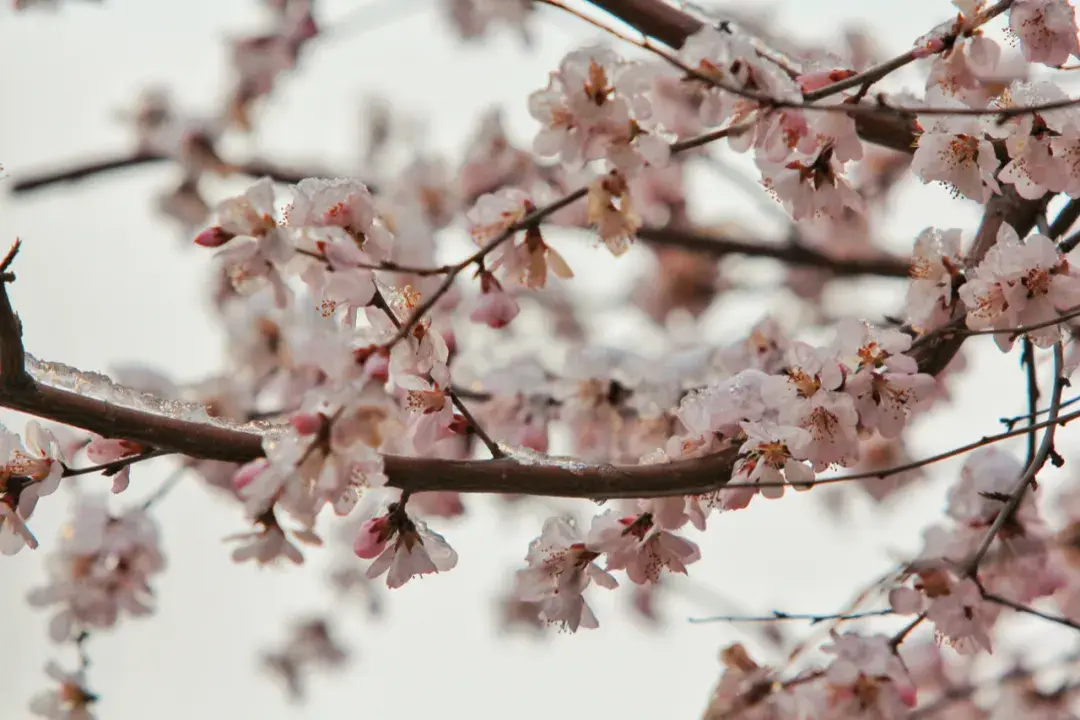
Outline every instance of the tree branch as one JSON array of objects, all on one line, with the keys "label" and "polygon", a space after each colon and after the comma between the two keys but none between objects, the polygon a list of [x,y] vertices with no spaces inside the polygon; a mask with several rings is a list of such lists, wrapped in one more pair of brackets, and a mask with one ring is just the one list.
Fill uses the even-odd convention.
[{"label": "tree branch", "polygon": [[1031,615],[1047,621],[1065,626],[1076,630],[1080,630],[1080,624],[1066,617],[1047,613],[996,594],[983,591],[982,596],[983,600],[1009,608],[1017,612]]},{"label": "tree branch", "polygon": [[675,227],[662,228],[642,228],[636,233],[639,238],[653,245],[675,247],[717,256],[732,255],[772,258],[790,265],[820,268],[839,276],[852,276],[869,275],[885,277],[904,278],[909,276],[910,260],[884,255],[878,258],[832,258],[821,252],[801,245],[759,243],[699,230],[688,230]]},{"label": "tree branch", "polygon": [[[10,188],[11,194],[22,194],[44,189],[52,185],[82,181],[97,175],[149,164],[171,161],[176,159],[169,155],[153,153],[137,153],[132,155],[101,160],[89,161],[82,164],[44,171],[15,179]],[[312,168],[304,169],[283,167],[261,159],[255,159],[247,162],[229,166],[231,171],[254,178],[269,177],[277,182],[285,184],[296,184],[306,177],[326,177],[333,176]]]},{"label": "tree branch", "polygon": [[1052,454],[1063,389],[1069,382],[1063,375],[1064,355],[1062,344],[1058,342],[1054,347],[1054,383],[1052,388],[1048,418],[1049,422],[1035,456],[1022,473],[1003,508],[998,513],[980,545],[965,567],[965,574],[975,576],[980,563],[999,532],[1012,517],[1021,503],[1028,488]]},{"label": "tree branch", "polygon": [[724,616],[715,616],[703,618],[690,618],[688,622],[696,624],[712,622],[739,623],[760,623],[782,621],[807,621],[812,625],[834,620],[844,621],[897,614],[891,607],[883,609],[846,613],[809,614],[774,611],[770,615],[754,616],[740,616],[736,615]]}]

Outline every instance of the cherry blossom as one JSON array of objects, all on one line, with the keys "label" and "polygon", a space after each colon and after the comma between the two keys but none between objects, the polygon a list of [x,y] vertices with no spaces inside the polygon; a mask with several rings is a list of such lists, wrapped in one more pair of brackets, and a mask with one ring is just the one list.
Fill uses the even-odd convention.
[{"label": "cherry blossom", "polygon": [[47,584],[32,591],[28,598],[31,605],[38,607],[58,607],[49,624],[50,637],[57,643],[73,637],[82,629],[112,627],[123,613],[138,616],[149,614],[153,609],[150,579],[164,569],[165,563],[158,546],[157,527],[143,510],[129,511],[119,516],[112,516],[101,499],[86,499],[77,506],[71,524],[65,528],[60,544],[52,556]]},{"label": "cherry blossom", "polygon": [[842,176],[840,163],[836,159],[832,146],[827,146],[815,157],[795,159],[782,165],[763,164],[763,183],[785,206],[795,220],[811,219],[819,215],[841,216],[847,208],[859,213],[864,211],[864,201],[853,188],[848,180]]},{"label": "cherry blossom", "polygon": [[407,405],[411,414],[411,420],[409,424],[409,435],[415,448],[421,452],[428,451],[439,437],[441,431],[447,431],[454,420],[454,408],[448,392],[448,373],[443,365],[433,369],[431,382],[419,376],[404,374],[396,377],[395,382],[408,393]]},{"label": "cherry blossom", "polygon": [[[1049,238],[1036,233],[1021,242],[1013,228],[1003,223],[998,233],[998,241],[960,289],[960,296],[968,309],[967,326],[973,329],[992,329],[1034,324],[1057,318],[1057,310],[1065,310],[1080,304],[1080,280],[1074,275],[1070,264]],[[1029,332],[1028,336],[1038,347],[1048,347],[1060,339],[1061,331],[1057,324]],[[1004,332],[993,335],[1000,348],[1007,352],[1014,340],[1010,333]]]},{"label": "cherry blossom", "polygon": [[638,585],[658,583],[662,569],[686,575],[686,565],[700,560],[700,550],[696,544],[657,526],[650,513],[626,516],[619,516],[610,511],[594,518],[586,542],[587,547],[607,553],[607,571],[625,569],[629,578]]},{"label": "cherry blossom", "polygon": [[[286,534],[285,529],[279,524],[275,515],[269,511],[256,519],[257,530],[249,533],[242,533],[229,536],[225,540],[244,543],[232,551],[232,560],[237,563],[252,561],[261,566],[274,564],[280,559],[284,559],[296,565],[304,564],[304,556]],[[318,547],[322,545],[321,539],[309,530],[296,530],[291,533],[294,539],[304,544]]]},{"label": "cherry blossom", "polygon": [[355,553],[362,558],[375,558],[365,574],[371,579],[387,574],[386,585],[392,589],[400,587],[413,577],[452,570],[456,566],[458,556],[442,536],[432,531],[421,521],[408,515],[403,505],[392,503],[386,513],[365,522],[358,535],[355,545]]},{"label": "cherry blossom", "polygon": [[[999,166],[992,144],[987,140],[979,117],[935,115],[920,116],[919,123],[925,131],[920,134],[911,169],[925,182],[940,181],[952,188],[954,192],[984,204],[992,194],[1001,192],[995,176]],[[927,93],[927,105],[963,107],[960,102],[945,95],[936,87]]]},{"label": "cherry blossom", "polygon": [[24,547],[37,548],[38,542],[26,524],[40,499],[55,492],[59,486],[64,466],[59,443],[53,434],[36,421],[32,420],[27,422],[24,439],[0,426],[0,456],[5,459],[0,471],[0,553],[7,555],[16,553]]},{"label": "cherry blossom", "polygon": [[961,251],[961,229],[940,230],[930,227],[921,232],[915,241],[911,271],[912,282],[909,287],[905,307],[908,321],[917,329],[930,330],[947,322],[956,297],[954,286],[963,266]]},{"label": "cherry blossom", "polygon": [[326,622],[321,619],[312,619],[297,624],[293,627],[290,639],[281,649],[265,653],[262,658],[265,665],[284,680],[292,697],[298,699],[304,695],[303,675],[310,666],[334,668],[339,667],[348,659],[348,653],[341,647],[333,636]]},{"label": "cherry blossom", "polygon": [[626,252],[635,233],[641,226],[641,218],[634,207],[625,176],[617,171],[613,171],[607,175],[599,178],[590,185],[588,197],[588,221],[593,224],[601,239],[614,256],[619,256]]},{"label": "cherry blossom", "polygon": [[849,362],[850,371],[845,378],[845,391],[854,398],[862,426],[869,429],[877,429],[887,440],[898,437],[909,415],[927,401],[935,386],[934,377],[917,372],[917,361],[904,353],[910,349],[912,340],[910,336],[895,330],[873,328],[856,320],[839,325],[837,346]]},{"label": "cherry blossom", "polygon": [[606,158],[625,171],[631,171],[650,161],[665,162],[666,155],[665,143],[639,124],[651,116],[651,106],[643,92],[648,86],[649,78],[640,68],[624,60],[611,50],[594,47],[572,52],[563,60],[558,71],[550,74],[548,87],[529,96],[529,111],[543,126],[534,143],[534,149],[540,155],[557,155],[570,166],[578,166],[589,161]]},{"label": "cherry blossom", "polygon": [[288,290],[278,267],[293,256],[295,249],[276,219],[276,210],[273,186],[269,178],[264,178],[249,189],[244,195],[228,199],[220,204],[216,211],[218,223],[199,234],[195,239],[196,244],[211,247],[226,245],[218,254],[235,288],[240,292],[250,293],[268,283],[272,287],[278,306],[284,307],[288,301]]},{"label": "cherry blossom", "polygon": [[992,651],[991,640],[989,632],[998,615],[998,609],[983,600],[981,590],[971,578],[954,578],[947,571],[940,569],[929,569],[918,574],[913,588],[903,587],[890,592],[890,600],[894,609],[901,613],[912,614],[925,611],[927,619],[934,624],[936,636],[943,644],[947,644],[959,653],[967,655]]},{"label": "cherry blossom", "polygon": [[575,525],[562,518],[549,518],[544,524],[542,534],[531,543],[526,558],[529,567],[518,571],[515,596],[522,601],[539,603],[541,618],[550,623],[560,623],[573,633],[580,627],[590,629],[598,627],[598,621],[582,595],[592,581],[608,590],[619,586],[614,577],[594,562],[602,553],[591,549]]},{"label": "cherry blossom", "polygon": [[[138,443],[122,439],[97,438],[92,440],[85,448],[87,459],[96,464],[105,464],[128,458],[134,457],[144,452],[144,448]],[[127,488],[130,481],[131,465],[125,465],[113,476],[112,493],[118,493],[122,492]]]},{"label": "cherry blossom", "polygon": [[784,489],[782,482],[805,488],[814,480],[814,471],[796,456],[813,441],[809,432],[803,428],[784,426],[768,421],[740,424],[748,440],[741,446],[733,480],[752,483],[759,482],[764,484],[760,491],[750,488],[727,491],[722,494],[721,500],[724,509],[738,509],[747,506],[755,493],[760,492],[764,498],[773,499],[783,497]]},{"label": "cherry blossom", "polygon": [[[632,47],[570,47],[539,90],[517,88],[534,124],[531,151],[517,147],[499,108],[481,108],[461,155],[431,140],[448,126],[418,106],[416,118],[378,101],[367,105],[359,179],[309,177],[266,153],[255,113],[322,31],[309,0],[266,0],[269,29],[230,41],[233,83],[221,108],[194,120],[166,94],[151,91],[128,116],[135,155],[16,183],[17,192],[153,160],[180,171],[158,202],[214,264],[208,307],[222,323],[225,364],[210,376],[185,382],[144,368],[121,368],[112,379],[34,358],[19,344],[24,330],[6,293],[0,305],[0,406],[84,427],[72,438],[28,422],[22,437],[0,427],[0,553],[45,547],[47,575],[29,603],[50,609],[49,637],[79,651],[80,671],[46,668],[54,682],[30,707],[48,718],[88,718],[97,698],[86,689],[85,638],[152,611],[163,558],[153,514],[164,492],[137,506],[97,494],[102,481],[121,494],[134,464],[172,452],[184,471],[247,517],[223,550],[237,563],[296,566],[341,544],[330,578],[337,591],[358,594],[374,616],[378,589],[456,568],[458,553],[427,522],[458,524],[486,505],[469,494],[492,493],[499,516],[518,524],[539,510],[544,525],[496,598],[503,625],[532,630],[597,628],[590,585],[616,590],[625,570],[622,605],[652,625],[663,622],[667,603],[708,547],[688,530],[744,532],[766,508],[754,496],[814,508],[785,495],[786,486],[817,493],[831,519],[850,520],[867,494],[877,505],[918,477],[939,477],[945,502],[914,553],[838,613],[756,608],[753,627],[778,661],[760,662],[738,643],[721,651],[721,674],[704,716],[767,720],[905,718],[911,713],[962,718],[1065,717],[1075,691],[1045,692],[1041,672],[1013,669],[984,694],[986,656],[1011,646],[1015,616],[1068,627],[1080,612],[1080,494],[1067,471],[1071,411],[1066,379],[1075,368],[1080,290],[1074,257],[1080,192],[1080,114],[1065,90],[1067,62],[1080,51],[1071,0],[952,0],[939,23],[894,58],[863,31],[832,48],[777,38],[775,20],[752,10],[718,18],[690,3],[591,3],[548,7]],[[913,423],[970,395],[950,388],[965,369],[979,371],[987,334],[1007,353],[1020,336],[1041,350],[1019,358],[1029,404],[1002,410],[1005,429],[959,449],[921,448]],[[347,656],[321,615],[302,622],[260,661],[298,697],[314,667],[339,667]],[[942,185],[973,214],[960,227],[926,227],[908,248],[892,248],[897,221],[918,216],[895,205],[909,174]],[[444,18],[458,37],[477,40],[501,22],[529,38],[538,15],[528,0],[444,0]],[[76,498],[73,516],[53,542],[34,536],[32,514],[67,475]],[[830,636],[782,634],[778,622],[807,618]],[[17,245],[4,260],[3,288],[31,273],[16,261]],[[735,186],[703,194],[696,183],[715,170]],[[765,203],[760,221],[743,212],[728,190]],[[589,279],[607,272],[611,254],[629,274],[592,287]],[[254,178],[243,193],[228,198],[219,185]],[[888,606],[867,611],[862,602],[888,594]],[[1004,26],[1017,54],[994,40]],[[741,257],[768,259],[772,275]],[[902,80],[919,93],[890,91]],[[935,464],[959,455],[962,467]],[[817,574],[836,580],[825,560]]]},{"label": "cherry blossom", "polygon": [[507,326],[520,312],[520,308],[516,302],[502,287],[492,273],[481,273],[481,297],[477,303],[476,307],[470,315],[470,319],[474,322],[485,324],[495,329],[500,329]]},{"label": "cherry blossom", "polygon": [[830,711],[839,717],[856,716],[869,710],[881,718],[903,718],[916,701],[916,689],[899,657],[894,653],[886,635],[861,636],[853,633],[833,634],[833,642],[822,647],[822,651],[836,656],[826,671],[826,678],[831,690]]},{"label": "cherry blossom", "polygon": [[1027,61],[1042,63],[1053,66],[1063,65],[1070,56],[1080,57],[1080,49],[1074,8],[1070,0],[1017,0],[1009,10],[1009,28],[1019,38],[1022,53]]},{"label": "cherry blossom", "polygon": [[34,716],[47,718],[49,720],[94,720],[95,716],[90,707],[99,699],[86,688],[85,671],[65,672],[56,661],[50,661],[45,669],[50,678],[58,684],[58,688],[40,691],[30,699],[29,709]]}]

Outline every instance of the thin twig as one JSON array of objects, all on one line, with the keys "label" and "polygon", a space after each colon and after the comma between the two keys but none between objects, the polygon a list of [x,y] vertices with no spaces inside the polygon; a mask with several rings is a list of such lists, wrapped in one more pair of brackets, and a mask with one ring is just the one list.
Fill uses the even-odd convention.
[{"label": "thin twig", "polygon": [[[448,388],[446,391],[453,405],[459,410],[471,429],[481,440],[495,459],[505,457],[505,454],[495,441],[491,438],[471,413],[452,388]],[[376,289],[372,305],[381,309],[395,327],[401,328],[402,324],[394,311],[380,291]]]},{"label": "thin twig", "polygon": [[926,613],[924,612],[917,616],[890,639],[890,645],[894,650],[899,647],[910,633],[926,619]]},{"label": "thin twig", "polygon": [[[1037,420],[1038,415],[1037,408],[1040,395],[1034,353],[1034,345],[1030,338],[1025,338],[1022,345],[1021,363],[1025,368],[1028,409],[1028,423],[1029,429]],[[1034,460],[1037,447],[1036,433],[1033,429],[1027,437],[1027,453],[1025,463],[1025,467],[1031,464]]]},{"label": "thin twig", "polygon": [[1044,612],[1023,604],[1008,599],[994,593],[983,592],[982,597],[985,601],[990,602],[1004,606],[1018,612],[1031,615],[1047,621],[1065,626],[1076,630],[1080,630],[1080,624],[1065,617]]},{"label": "thin twig", "polygon": [[689,618],[688,622],[696,624],[714,622],[741,623],[757,623],[781,621],[808,621],[812,625],[834,620],[844,621],[892,615],[897,613],[891,608],[848,613],[815,614],[791,613],[776,611],[769,615],[753,616],[741,616],[737,615],[723,616],[714,616],[702,618]]},{"label": "thin twig", "polygon": [[[1028,414],[1006,417],[999,418],[999,422],[1005,425],[1007,429],[1011,430],[1019,421],[1028,419]],[[1076,396],[1060,403],[1060,410],[1080,402],[1080,396]],[[1046,414],[1050,408],[1036,410],[1036,416]]]},{"label": "thin twig", "polygon": [[160,457],[171,454],[169,451],[153,449],[113,461],[83,468],[74,468],[64,467],[62,477],[74,477],[92,473],[101,472],[106,476],[114,475],[124,468],[139,462]]},{"label": "thin twig", "polygon": [[1057,427],[1062,393],[1068,381],[1063,375],[1064,354],[1061,342],[1054,345],[1054,382],[1051,395],[1048,423],[1040,445],[1034,458],[1021,475],[1011,493],[1009,499],[998,513],[978,549],[965,566],[965,574],[976,575],[979,565],[993,541],[1006,523],[1010,521],[1021,502],[1029,486],[1050,457]]}]

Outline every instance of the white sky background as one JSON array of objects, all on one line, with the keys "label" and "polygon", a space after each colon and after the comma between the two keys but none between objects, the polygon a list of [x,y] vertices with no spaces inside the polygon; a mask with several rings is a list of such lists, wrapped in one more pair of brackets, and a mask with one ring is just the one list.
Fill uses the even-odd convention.
[{"label": "white sky background", "polygon": [[[101,695],[100,716],[109,720],[216,718],[473,717],[697,717],[718,674],[717,651],[736,639],[756,645],[755,636],[726,625],[689,625],[683,619],[729,609],[672,596],[663,604],[667,625],[654,631],[629,618],[627,593],[590,590],[600,630],[535,639],[499,636],[493,601],[542,525],[542,510],[497,518],[488,499],[470,497],[465,520],[433,522],[461,554],[458,569],[387,594],[387,615],[376,622],[336,600],[325,582],[327,560],[341,549],[307,552],[305,568],[265,569],[233,565],[221,537],[249,529],[239,508],[214,496],[192,478],[157,508],[169,567],[156,583],[159,611],[149,620],[124,619],[113,631],[93,634],[89,686]],[[14,199],[0,192],[0,244],[23,238],[12,299],[25,324],[25,345],[35,356],[96,370],[138,361],[186,382],[212,372],[222,360],[222,335],[208,309],[206,286],[212,256],[189,245],[154,209],[154,196],[174,183],[175,168],[153,166]],[[225,38],[255,30],[261,16],[257,0],[106,0],[100,8],[71,1],[60,13],[0,11],[0,161],[11,176],[129,148],[128,132],[112,118],[149,84],[163,84],[184,103],[211,111],[228,86]],[[464,47],[440,21],[435,0],[399,0],[429,6],[375,32],[317,40],[260,116],[252,150],[283,161],[312,162],[347,174],[357,168],[360,99],[378,93],[427,122],[416,146],[456,153],[480,112],[493,103],[506,107],[512,134],[526,143],[535,130],[524,103],[567,50],[598,37],[596,31],[545,7],[530,51],[505,31],[483,46]],[[751,611],[827,612],[836,609],[858,588],[918,547],[922,527],[940,515],[945,491],[960,466],[937,465],[934,482],[881,513],[856,494],[842,523],[825,513],[818,494],[754,502],[749,510],[714,518],[701,542],[705,559],[690,570],[693,586],[717,591]],[[48,643],[46,614],[27,607],[24,594],[44,579],[43,563],[72,495],[63,491],[43,502],[32,521],[43,548],[2,560],[0,590],[0,718],[23,718],[28,697],[47,683],[41,669],[50,656],[73,668],[75,652]],[[956,402],[922,421],[914,438],[917,457],[997,431],[997,418],[1022,410],[1024,382],[1016,354],[1003,358],[989,342],[971,341],[973,371],[955,386]],[[792,0],[772,3],[779,25],[804,37],[838,40],[844,19],[872,28],[891,56],[954,11],[947,1]],[[256,664],[257,652],[282,641],[293,618],[335,609],[339,634],[354,653],[354,662],[338,675],[314,678],[307,706],[293,706]],[[901,251],[926,224],[975,228],[978,207],[914,183],[903,191],[883,235]],[[569,238],[563,246],[593,301],[613,297],[648,262],[645,250],[618,261]],[[694,204],[710,219],[740,219],[765,229],[769,223],[731,186],[711,180],[695,187]],[[857,307],[882,313],[900,306],[899,284],[862,284]],[[743,326],[763,310],[757,296],[720,305],[716,328]],[[121,508],[153,490],[169,468],[165,464],[136,468],[131,490],[113,501]],[[1023,623],[1024,646],[1043,648],[1070,640],[1055,626]],[[320,0],[320,21],[346,16],[355,4],[346,0]],[[82,485],[107,491],[109,481],[91,477]],[[602,339],[627,341],[627,332],[611,331]]]}]

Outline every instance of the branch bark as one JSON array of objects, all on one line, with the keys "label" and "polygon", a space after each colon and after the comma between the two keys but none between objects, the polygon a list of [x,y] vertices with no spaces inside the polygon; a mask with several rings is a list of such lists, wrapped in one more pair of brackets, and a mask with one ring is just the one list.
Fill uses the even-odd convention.
[{"label": "branch bark", "polygon": [[[172,156],[153,153],[137,153],[132,155],[85,162],[81,164],[45,171],[15,179],[10,188],[11,194],[23,194],[43,189],[54,185],[81,181],[102,174],[139,166],[166,162],[176,160]],[[334,177],[333,173],[322,172],[313,168],[304,169],[284,167],[261,159],[256,159],[230,167],[233,171],[253,178],[267,177],[284,184],[296,184],[307,177]]]},{"label": "branch bark", "polygon": [[755,242],[723,235],[715,235],[698,230],[687,230],[674,227],[662,228],[649,228],[645,227],[636,233],[639,238],[653,245],[676,247],[713,256],[734,255],[772,258],[790,265],[819,268],[840,276],[852,276],[869,275],[885,277],[904,278],[909,276],[910,263],[907,259],[885,255],[868,258],[832,258],[818,251],[799,245]]}]

